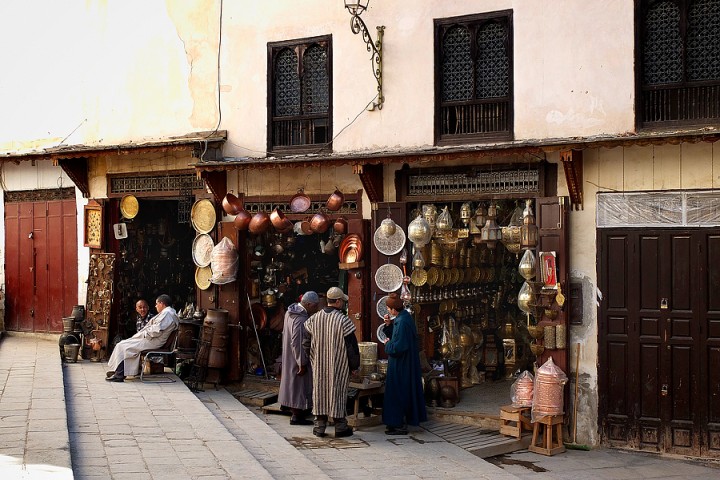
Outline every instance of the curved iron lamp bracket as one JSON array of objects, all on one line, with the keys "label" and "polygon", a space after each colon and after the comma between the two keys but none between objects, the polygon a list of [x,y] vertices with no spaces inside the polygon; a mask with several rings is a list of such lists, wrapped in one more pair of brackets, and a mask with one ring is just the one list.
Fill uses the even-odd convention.
[{"label": "curved iron lamp bracket", "polygon": [[374,76],[377,81],[378,101],[373,103],[369,110],[382,109],[384,98],[382,84],[382,54],[383,44],[382,42],[385,26],[376,26],[377,34],[377,41],[373,40],[364,21],[360,18],[360,14],[364,10],[360,9],[353,9],[348,7],[351,17],[350,22],[351,30],[354,34],[358,34],[362,33],[363,40],[366,44],[367,51],[371,53],[371,62]]}]

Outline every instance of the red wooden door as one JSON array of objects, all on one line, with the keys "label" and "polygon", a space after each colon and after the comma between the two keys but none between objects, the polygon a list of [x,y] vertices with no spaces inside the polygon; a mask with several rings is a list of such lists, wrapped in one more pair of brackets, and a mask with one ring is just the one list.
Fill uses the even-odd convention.
[{"label": "red wooden door", "polygon": [[62,317],[70,315],[73,307],[77,302],[77,214],[74,200],[49,200],[30,202],[8,202],[5,207],[6,243],[6,326],[7,330],[49,333],[58,333],[62,331]]},{"label": "red wooden door", "polygon": [[600,286],[605,295],[600,311],[600,420],[603,439],[610,444],[646,450],[685,455],[720,457],[720,377],[717,366],[720,361],[720,254],[720,232],[707,229],[685,230],[648,230],[631,229],[602,231],[599,250],[601,271]]}]

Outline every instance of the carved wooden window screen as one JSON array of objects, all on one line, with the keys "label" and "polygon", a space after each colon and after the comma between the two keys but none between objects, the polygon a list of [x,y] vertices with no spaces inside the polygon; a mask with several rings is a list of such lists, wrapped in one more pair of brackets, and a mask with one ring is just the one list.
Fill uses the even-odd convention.
[{"label": "carved wooden window screen", "polygon": [[486,15],[436,21],[436,52],[439,68],[436,87],[438,97],[436,115],[436,133],[439,144],[448,141],[452,143],[465,142],[471,139],[512,139],[512,17],[510,11]]},{"label": "carved wooden window screen", "polygon": [[330,37],[321,38],[292,44],[287,42],[269,44],[270,70],[269,80],[271,125],[268,132],[269,150],[274,151],[285,149],[293,151],[323,148],[331,141],[332,135],[331,108],[331,66]]},{"label": "carved wooden window screen", "polygon": [[638,50],[640,67],[639,126],[649,127],[680,124],[699,125],[716,122],[720,117],[720,3],[716,0],[671,0],[657,1],[643,0],[640,13],[639,42]]},{"label": "carved wooden window screen", "polygon": [[8,191],[4,191],[4,203],[40,202],[75,199],[75,187],[69,188],[41,189],[32,190]]}]

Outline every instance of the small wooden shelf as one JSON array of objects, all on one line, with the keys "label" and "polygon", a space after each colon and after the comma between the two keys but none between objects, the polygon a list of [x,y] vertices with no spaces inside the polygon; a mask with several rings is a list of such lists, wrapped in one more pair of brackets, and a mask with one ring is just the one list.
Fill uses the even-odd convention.
[{"label": "small wooden shelf", "polygon": [[360,262],[344,263],[339,263],[338,268],[342,270],[350,270],[355,269],[362,268],[365,266],[364,261],[358,261]]}]

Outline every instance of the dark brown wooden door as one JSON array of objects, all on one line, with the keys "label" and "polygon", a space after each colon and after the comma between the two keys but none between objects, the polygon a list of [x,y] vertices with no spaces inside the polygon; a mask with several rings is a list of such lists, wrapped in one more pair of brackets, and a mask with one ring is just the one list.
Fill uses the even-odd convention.
[{"label": "dark brown wooden door", "polygon": [[599,326],[600,340],[600,421],[603,440],[611,445],[682,455],[720,457],[720,301],[720,230],[701,229],[689,230],[663,230],[632,229],[628,230],[600,230],[599,235],[598,264],[600,268],[600,288],[604,295],[600,310]]},{"label": "dark brown wooden door", "polygon": [[30,202],[9,202],[5,204],[6,280],[6,326],[7,330],[48,333],[58,333],[62,331],[62,317],[70,315],[73,307],[77,302],[77,251],[76,208],[74,199]]},{"label": "dark brown wooden door", "polygon": [[[569,216],[566,205],[569,205],[567,197],[541,197],[536,199],[536,221],[538,228],[538,243],[535,254],[542,252],[556,252],[557,278],[566,299],[565,304],[554,321],[543,319],[538,325],[567,325],[567,313],[570,309],[569,300],[569,247],[567,239]],[[537,364],[542,365],[551,357],[556,365],[569,375],[568,362],[568,351],[569,329],[565,328],[566,336],[564,340],[566,348],[553,350],[547,349],[538,357]],[[569,389],[565,388],[565,401],[568,405]]]}]

